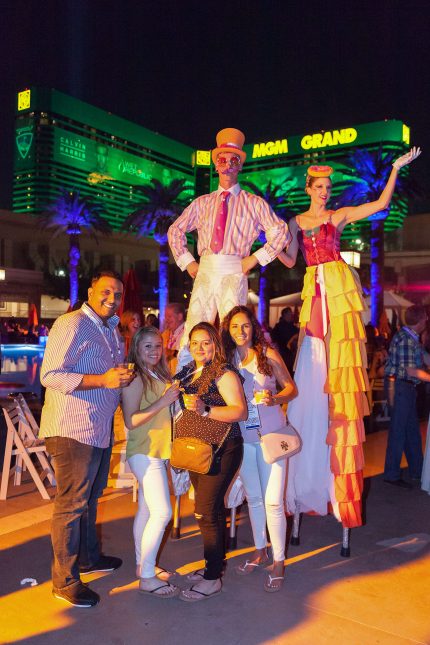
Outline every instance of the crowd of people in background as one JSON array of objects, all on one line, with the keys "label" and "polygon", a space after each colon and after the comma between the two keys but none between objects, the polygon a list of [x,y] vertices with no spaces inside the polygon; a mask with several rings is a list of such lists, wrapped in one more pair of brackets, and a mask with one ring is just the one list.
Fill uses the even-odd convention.
[{"label": "crowd of people in background", "polygon": [[17,344],[21,343],[32,344],[39,344],[39,337],[47,337],[49,333],[49,329],[47,325],[43,323],[36,325],[29,325],[21,322],[13,318],[2,319],[0,323],[0,328],[1,344]]}]

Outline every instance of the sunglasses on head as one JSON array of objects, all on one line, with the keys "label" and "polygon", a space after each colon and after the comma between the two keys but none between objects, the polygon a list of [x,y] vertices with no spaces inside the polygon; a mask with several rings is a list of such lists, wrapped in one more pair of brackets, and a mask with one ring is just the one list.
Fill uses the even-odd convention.
[{"label": "sunglasses on head", "polygon": [[241,163],[241,161],[240,157],[236,156],[232,156],[232,157],[228,159],[222,156],[217,158],[217,165],[222,165],[220,166],[226,165],[230,165],[234,167],[239,167]]}]

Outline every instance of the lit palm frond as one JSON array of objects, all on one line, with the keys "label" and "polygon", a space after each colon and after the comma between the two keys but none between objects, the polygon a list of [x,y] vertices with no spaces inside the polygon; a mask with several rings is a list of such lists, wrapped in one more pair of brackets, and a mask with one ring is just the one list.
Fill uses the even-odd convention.
[{"label": "lit palm frond", "polygon": [[[366,202],[377,200],[385,187],[392,169],[392,164],[398,156],[398,152],[384,152],[382,145],[377,151],[371,151],[364,149],[357,149],[348,156],[348,167],[342,169],[342,173],[350,177],[350,183],[336,199],[336,207],[361,205]],[[397,179],[395,192],[393,196],[392,204],[407,198],[417,198],[420,194],[420,190],[416,183],[410,178],[409,173],[400,173]]]},{"label": "lit palm frond", "polygon": [[41,229],[53,229],[53,238],[65,232],[69,237],[69,270],[70,292],[70,303],[72,307],[78,298],[78,268],[80,260],[79,236],[85,229],[97,242],[97,233],[108,235],[112,232],[109,224],[103,217],[104,209],[102,205],[88,197],[81,195],[79,191],[62,189],[58,196],[38,218]]},{"label": "lit palm frond", "polygon": [[107,235],[111,234],[111,228],[108,222],[103,218],[104,208],[102,204],[93,200],[86,196],[82,196],[79,191],[63,189],[56,200],[49,205],[45,211],[38,217],[41,228],[47,228],[54,229],[53,238],[65,232],[70,235],[80,235],[84,229],[93,237],[97,239],[97,233],[101,233]]},{"label": "lit palm frond", "polygon": [[135,187],[143,199],[142,203],[127,217],[123,225],[124,229],[139,236],[147,236],[152,235],[159,246],[159,280],[158,291],[160,319],[163,323],[165,310],[169,295],[168,268],[169,252],[167,234],[168,229],[184,208],[184,200],[180,199],[181,194],[191,186],[185,179],[174,179],[166,186],[157,179],[152,179],[150,184]]},{"label": "lit palm frond", "polygon": [[152,234],[157,241],[167,239],[167,230],[183,209],[184,205],[180,200],[180,195],[189,187],[185,179],[174,179],[166,186],[156,179],[152,179],[150,184],[136,187],[143,199],[142,203],[127,217],[124,223],[124,228],[129,231],[141,236],[147,236]]}]

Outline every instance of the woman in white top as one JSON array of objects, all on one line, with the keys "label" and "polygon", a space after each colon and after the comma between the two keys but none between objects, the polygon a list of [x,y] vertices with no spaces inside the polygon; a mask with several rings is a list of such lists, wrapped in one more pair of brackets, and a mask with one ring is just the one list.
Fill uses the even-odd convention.
[{"label": "woman in white top", "polygon": [[[244,456],[240,471],[240,476],[245,489],[255,545],[255,551],[252,557],[236,569],[237,574],[244,575],[251,573],[268,561],[266,526],[268,526],[273,554],[273,567],[265,582],[264,589],[269,592],[279,591],[283,583],[286,533],[286,522],[284,502],[287,460],[281,460],[271,465],[264,461],[259,436],[285,426],[285,414],[280,406],[297,396],[297,389],[279,353],[266,342],[262,328],[252,312],[246,306],[235,306],[225,318],[222,325],[222,338],[227,359],[237,367],[244,379],[244,388],[248,406],[248,420],[240,423],[244,441]],[[258,406],[255,400],[255,392],[260,392]],[[281,390],[276,394],[278,384]]]}]

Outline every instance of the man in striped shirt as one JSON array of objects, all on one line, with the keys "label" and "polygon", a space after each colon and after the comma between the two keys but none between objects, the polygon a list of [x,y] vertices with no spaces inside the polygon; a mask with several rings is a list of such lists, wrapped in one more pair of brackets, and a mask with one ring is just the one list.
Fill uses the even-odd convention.
[{"label": "man in striped shirt", "polygon": [[402,479],[400,466],[403,452],[406,456],[408,464],[409,474],[412,480],[420,481],[423,463],[422,446],[416,404],[416,386],[422,381],[430,382],[430,373],[424,368],[430,365],[430,356],[425,352],[420,340],[420,335],[425,329],[427,318],[425,307],[418,305],[413,305],[406,310],[405,315],[406,324],[393,338],[390,345],[388,359],[385,366],[385,372],[390,410],[390,426],[387,445],[384,473],[384,481],[402,488],[412,488],[411,484]]},{"label": "man in striped shirt", "polygon": [[53,595],[77,607],[92,607],[100,601],[99,595],[81,582],[80,575],[97,571],[111,571],[122,565],[120,558],[103,555],[100,550],[96,532],[97,501],[107,483],[110,459],[113,415],[119,403],[121,388],[128,386],[134,377],[134,373],[122,365],[124,349],[117,328],[119,318],[115,315],[122,299],[123,285],[120,277],[112,272],[102,272],[93,278],[87,301],[80,309],[59,317],[53,326],[49,336],[41,369],[41,382],[46,388],[45,404],[42,411],[40,436],[45,438],[47,450],[51,454],[57,485],[52,522],[51,535],[53,550]]},{"label": "man in striped shirt", "polygon": [[[286,224],[277,216],[262,198],[241,189],[237,179],[247,154],[242,150],[245,139],[243,133],[233,128],[225,128],[216,135],[217,146],[212,152],[212,158],[219,176],[219,185],[218,189],[193,201],[170,227],[168,233],[169,244],[176,262],[181,270],[186,270],[195,280],[189,306],[178,364],[183,365],[191,358],[184,347],[188,342],[189,332],[194,325],[202,321],[214,322],[217,312],[221,321],[234,306],[247,303],[248,287],[247,274],[258,263],[264,266],[272,261],[289,244],[291,237]],[[199,264],[187,248],[186,233],[194,230],[198,231],[198,242]],[[267,242],[250,256],[251,247],[261,232],[265,232]]]}]

